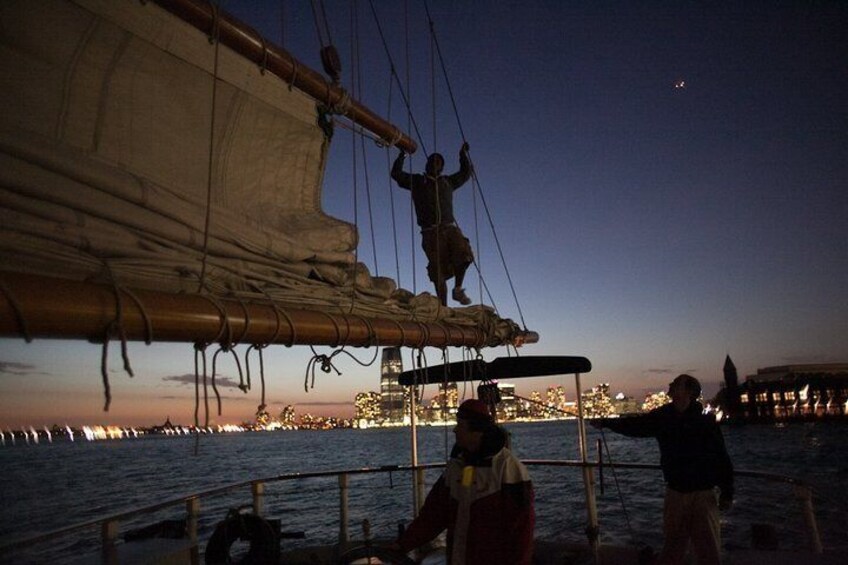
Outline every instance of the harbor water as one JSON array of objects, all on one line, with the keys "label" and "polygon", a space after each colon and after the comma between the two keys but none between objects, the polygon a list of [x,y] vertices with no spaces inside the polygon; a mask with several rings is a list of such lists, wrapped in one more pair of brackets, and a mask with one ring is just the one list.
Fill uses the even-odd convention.
[{"label": "harbor water", "polygon": [[[290,473],[337,470],[410,464],[409,428],[379,428],[366,430],[288,431],[181,436],[151,436],[120,440],[43,442],[38,445],[7,444],[0,449],[0,546],[24,537],[229,484]],[[722,428],[736,470],[762,471],[799,478],[813,486],[813,502],[824,547],[848,550],[848,461],[844,424],[755,425]],[[604,494],[597,488],[602,542],[660,547],[663,482],[659,470],[604,470]],[[722,516],[723,544],[733,546],[750,546],[751,524],[770,524],[776,528],[781,549],[805,549],[807,542],[801,506],[790,484],[738,477],[734,507]],[[280,519],[283,531],[304,533],[304,540],[283,540],[284,548],[335,542],[338,538],[339,481],[319,478],[266,484],[265,515]],[[536,490],[537,538],[577,542],[584,541],[587,518],[581,474],[577,468],[531,466],[530,471]],[[409,523],[412,510],[411,474],[400,472],[351,476],[349,486],[350,536],[362,537],[359,525],[366,518],[375,537],[392,538],[400,523]],[[514,450],[521,459],[579,459],[576,422],[570,421],[508,424]],[[99,551],[99,530],[95,527],[81,534],[65,536],[11,556],[0,556],[0,561],[18,563],[63,562],[66,558]],[[655,440],[626,438],[606,431],[605,437],[612,462],[658,463],[659,455]],[[201,499],[200,537],[202,545],[230,508],[251,504],[250,491],[246,489],[214,498]],[[419,429],[419,460],[423,463],[443,462],[453,442],[452,428],[428,427]],[[184,518],[180,505],[122,524],[122,531],[167,518]],[[597,459],[598,430],[588,429],[590,459]],[[428,488],[438,476],[439,470],[430,470],[426,477]]]}]

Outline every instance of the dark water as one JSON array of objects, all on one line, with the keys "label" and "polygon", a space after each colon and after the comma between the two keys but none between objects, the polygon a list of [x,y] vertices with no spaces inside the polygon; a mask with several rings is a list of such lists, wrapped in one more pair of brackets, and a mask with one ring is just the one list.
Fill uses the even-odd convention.
[{"label": "dark water", "polygon": [[[201,436],[198,446],[192,437],[149,437],[141,439],[8,446],[0,448],[0,543],[226,484],[286,473],[409,464],[410,453],[408,428],[314,432],[279,432]],[[814,504],[824,546],[848,549],[848,452],[844,435],[848,428],[837,424],[800,424],[782,427],[756,426],[723,429],[728,449],[737,469],[764,471],[801,478],[814,486]],[[659,471],[618,471],[616,477],[623,493],[620,498],[610,471],[605,472],[605,493],[597,495],[603,541],[660,545],[662,481]],[[804,548],[806,543],[801,508],[789,485],[738,478],[735,508],[723,515],[723,542],[733,545],[749,546],[751,522],[768,523],[777,526],[782,548]],[[338,484],[336,479],[312,479],[266,485],[266,514],[281,519],[283,530],[305,532],[305,541],[283,541],[289,546],[335,540],[338,533]],[[530,467],[537,494],[537,537],[553,540],[583,541],[586,521],[582,480],[578,469]],[[358,524],[367,517],[374,536],[393,537],[398,521],[408,521],[411,511],[411,477],[406,473],[351,476],[349,494],[351,535],[361,537]],[[578,459],[576,424],[572,421],[508,425],[513,437],[513,449],[521,459]],[[97,527],[84,535],[74,534],[21,554],[0,556],[1,562],[36,563],[99,550]],[[658,463],[657,442],[605,434],[613,462]],[[234,494],[201,500],[201,540],[205,540],[229,507],[250,503],[249,488]],[[443,462],[453,434],[441,428],[419,429],[420,462]],[[124,529],[182,515],[183,510],[178,506],[123,525]],[[596,458],[597,431],[589,430],[590,458]],[[427,485],[433,484],[439,471],[427,474]]]}]

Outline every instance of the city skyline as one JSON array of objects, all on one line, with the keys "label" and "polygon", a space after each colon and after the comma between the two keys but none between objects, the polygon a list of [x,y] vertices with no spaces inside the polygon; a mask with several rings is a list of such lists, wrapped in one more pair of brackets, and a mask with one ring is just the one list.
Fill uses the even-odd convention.
[{"label": "city skyline", "polygon": [[[413,12],[409,21],[414,42],[406,59],[402,3],[380,3],[379,10],[401,75],[410,75],[413,111],[426,147],[443,152],[448,171],[457,167],[459,146],[467,139],[481,187],[465,186],[456,192],[455,215],[477,251],[482,277],[470,270],[465,285],[475,303],[489,302],[484,283],[500,313],[541,336],[520,350],[521,355],[582,355],[593,362],[593,371],[582,376],[584,389],[604,381],[633,396],[663,388],[680,372],[699,378],[708,396],[717,393],[726,354],[734,359],[741,378],[767,366],[848,361],[848,221],[848,117],[844,101],[848,99],[848,4],[839,2],[671,3],[495,3],[483,9],[473,3],[433,0],[431,7],[463,127],[452,116],[452,105],[443,83],[431,84],[428,22]],[[113,397],[109,413],[103,413],[102,347],[93,343],[0,338],[0,426],[18,426],[34,414],[49,422],[109,422],[126,425],[176,419],[194,421],[194,354],[193,344],[128,344],[134,379],[124,372],[117,340],[108,346],[108,375]],[[354,166],[351,132],[339,127],[330,147],[320,203],[325,213],[358,226],[360,244],[357,258],[375,275],[389,276],[411,292],[431,291],[407,194],[390,183],[387,170],[397,151],[369,147],[370,198],[363,193],[363,170]],[[316,412],[350,412],[355,391],[372,389],[379,371],[338,355],[329,374],[318,369],[314,389],[307,370],[314,354],[309,347],[272,346],[264,354],[269,412],[291,404]],[[292,3],[284,42],[278,1],[229,2],[224,8],[317,70],[322,68],[309,3]],[[388,64],[371,19],[363,16],[361,100],[377,113],[406,129],[409,118],[389,84]],[[224,413],[218,417],[214,397],[210,398],[210,420],[243,421],[253,416],[262,400],[255,356],[252,360],[252,391],[243,395],[231,357],[219,364]],[[350,15],[342,8],[329,14],[344,67],[342,83],[352,85]],[[573,377],[514,383],[522,391],[558,384],[573,390]],[[480,195],[492,213],[500,250],[486,227]],[[426,349],[424,362],[432,366],[443,362],[440,350]],[[366,363],[375,351],[349,348],[349,352]],[[420,151],[408,160],[417,172],[425,163]],[[409,368],[417,353],[408,347],[402,355]],[[509,354],[503,350],[485,350],[486,360]],[[451,349],[449,361],[459,361],[465,352]],[[499,250],[508,264],[510,279],[504,276]]]}]

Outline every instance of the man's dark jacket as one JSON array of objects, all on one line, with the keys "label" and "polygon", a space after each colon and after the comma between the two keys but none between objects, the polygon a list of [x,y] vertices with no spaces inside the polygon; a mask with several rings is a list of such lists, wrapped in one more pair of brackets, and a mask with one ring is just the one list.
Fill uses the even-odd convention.
[{"label": "man's dark jacket", "polygon": [[418,225],[423,229],[455,222],[453,210],[453,192],[465,183],[471,175],[471,165],[466,152],[460,152],[460,170],[454,174],[435,177],[422,174],[412,174],[403,172],[404,154],[400,153],[394,163],[391,173],[392,177],[400,187],[411,191]]},{"label": "man's dark jacket", "polygon": [[667,404],[641,416],[604,419],[603,425],[618,433],[633,437],[654,437],[658,439],[661,456],[661,465],[666,483],[673,490],[686,493],[719,486],[723,497],[733,498],[733,467],[726,450],[722,434],[713,416],[703,414],[702,404],[693,401],[685,412],[679,414],[672,404]]}]

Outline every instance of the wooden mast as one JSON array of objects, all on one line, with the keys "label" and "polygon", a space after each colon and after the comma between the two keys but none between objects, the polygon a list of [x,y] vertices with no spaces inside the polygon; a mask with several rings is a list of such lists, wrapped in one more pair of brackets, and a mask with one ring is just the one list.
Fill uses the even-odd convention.
[{"label": "wooden mast", "polygon": [[225,12],[215,12],[211,2],[200,0],[153,0],[161,7],[201,31],[210,35],[215,25],[221,43],[319,101],[336,108],[353,121],[381,137],[385,142],[396,145],[408,153],[415,153],[418,144],[398,128],[377,115],[359,102],[352,99],[342,87],[329,82],[318,72],[301,63],[286,50],[266,41],[257,31]]},{"label": "wooden mast", "polygon": [[[445,347],[449,346],[486,347],[511,343],[520,344],[538,342],[538,333],[521,331],[501,341],[485,335],[478,327],[438,322],[414,322],[293,308],[218,298],[213,300],[197,294],[182,294],[133,289],[132,293],[121,291],[121,325],[127,339],[175,342],[222,342],[260,344],[273,343],[293,345]],[[116,289],[108,285],[74,281],[44,276],[5,272],[0,278],[0,337],[83,339],[98,342],[103,340],[109,328],[118,317]],[[153,332],[149,336],[145,315]]]}]

